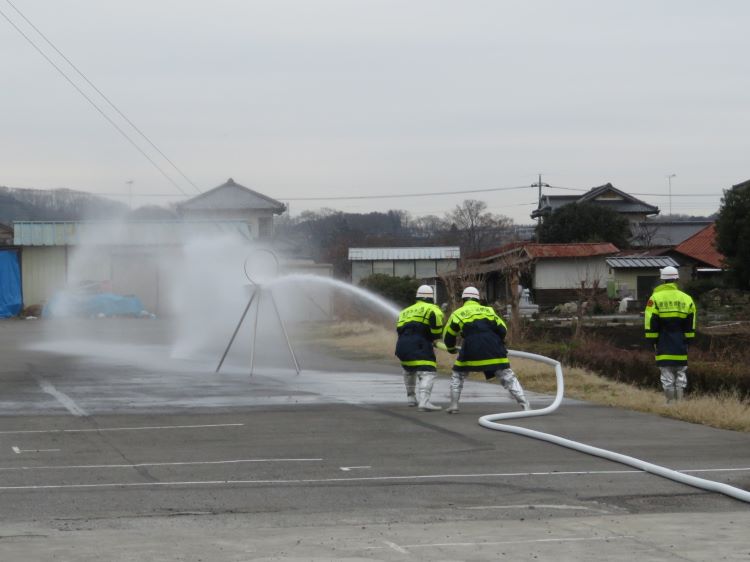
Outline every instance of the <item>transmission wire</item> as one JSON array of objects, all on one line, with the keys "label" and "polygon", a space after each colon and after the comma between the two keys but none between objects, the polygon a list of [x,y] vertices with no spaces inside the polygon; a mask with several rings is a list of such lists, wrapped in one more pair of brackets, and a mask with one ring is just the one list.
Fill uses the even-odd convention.
[{"label": "transmission wire", "polygon": [[175,187],[184,195],[188,196],[184,189],[167,174],[145,151],[94,102],[55,62],[50,59],[44,51],[14,23],[1,8],[0,13],[17,32],[41,55],[46,59],[49,64],[53,66],[68,83],[75,88],[78,93],[86,99],[89,103],[95,109],[140,153]]},{"label": "transmission wire", "polygon": [[5,0],[61,57],[84,79],[86,83],[90,86],[143,138],[189,183],[201,194],[201,190],[193,181],[192,182],[173,161],[153,143],[149,137],[144,133],[93,83],[89,79],[67,56],[59,50],[57,46],[24,15],[10,0]]}]

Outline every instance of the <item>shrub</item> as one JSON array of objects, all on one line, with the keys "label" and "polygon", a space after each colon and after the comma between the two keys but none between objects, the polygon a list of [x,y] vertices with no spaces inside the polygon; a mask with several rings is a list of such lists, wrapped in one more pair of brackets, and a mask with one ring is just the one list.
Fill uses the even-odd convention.
[{"label": "shrub", "polygon": [[[659,372],[652,353],[645,344],[640,348],[625,349],[616,345],[604,338],[587,334],[578,339],[567,338],[560,332],[542,332],[538,330],[527,332],[533,339],[527,339],[522,345],[523,349],[551,357],[571,366],[586,368],[609,379],[634,385],[641,388],[660,389]],[[750,397],[750,375],[746,354],[733,350],[722,349],[718,352],[693,348],[690,353],[688,376],[689,391],[702,394],[719,394],[729,392],[745,397]],[[550,334],[555,336],[555,341],[549,338]],[[546,337],[533,338],[541,334]]]},{"label": "shrub", "polygon": [[714,289],[725,287],[722,279],[708,278],[699,278],[690,280],[684,283],[682,289],[696,300],[706,293]]},{"label": "shrub", "polygon": [[407,306],[414,303],[416,292],[421,283],[420,281],[412,278],[404,277],[394,277],[383,274],[374,274],[359,281],[361,286],[403,307]]}]

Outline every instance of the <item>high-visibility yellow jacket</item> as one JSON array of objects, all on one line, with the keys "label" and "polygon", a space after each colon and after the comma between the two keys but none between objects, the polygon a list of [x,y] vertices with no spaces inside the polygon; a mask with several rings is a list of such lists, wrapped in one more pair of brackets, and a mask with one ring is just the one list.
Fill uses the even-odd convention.
[{"label": "high-visibility yellow jacket", "polygon": [[399,359],[403,368],[408,371],[436,371],[436,359],[433,347],[433,342],[441,337],[443,327],[444,317],[440,308],[430,302],[419,300],[414,304],[402,310],[399,315],[397,326],[398,337],[395,354]]},{"label": "high-visibility yellow jacket", "polygon": [[461,348],[453,367],[455,371],[477,371],[492,372],[510,367],[504,340],[507,332],[507,328],[504,322],[491,307],[483,306],[478,302],[473,300],[468,300],[461,307],[454,311],[446,325],[443,335],[444,342],[449,350],[455,350],[458,336],[462,336]]},{"label": "high-visibility yellow jacket", "polygon": [[675,283],[664,283],[654,289],[645,309],[645,337],[655,344],[657,364],[661,366],[679,366],[687,364],[688,356],[688,342],[695,337],[696,317],[696,309],[692,298],[687,294],[679,290]]}]

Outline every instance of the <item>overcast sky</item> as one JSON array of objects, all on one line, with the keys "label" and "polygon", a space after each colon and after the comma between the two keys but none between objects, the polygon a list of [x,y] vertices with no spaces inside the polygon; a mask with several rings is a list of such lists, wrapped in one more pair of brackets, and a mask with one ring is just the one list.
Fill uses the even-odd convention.
[{"label": "overcast sky", "polygon": [[[14,9],[14,5],[203,191],[232,179],[291,205],[292,214],[325,206],[352,212],[406,208],[415,215],[442,214],[467,198],[485,200],[491,210],[526,224],[536,203],[536,188],[400,199],[299,201],[298,197],[407,194],[530,186],[541,172],[549,185],[584,190],[607,182],[669,212],[669,177],[672,173],[672,213],[705,214],[717,211],[723,189],[750,178],[750,2],[743,0],[514,1],[488,0],[127,0],[0,0],[0,9],[124,130],[186,194],[198,191],[121,119],[44,41]],[[172,202],[181,192],[85,100],[4,18],[0,17],[1,106],[0,185],[34,188],[66,187],[104,194],[126,194],[130,179],[139,204]],[[569,194],[573,192],[545,188],[545,194]]]}]

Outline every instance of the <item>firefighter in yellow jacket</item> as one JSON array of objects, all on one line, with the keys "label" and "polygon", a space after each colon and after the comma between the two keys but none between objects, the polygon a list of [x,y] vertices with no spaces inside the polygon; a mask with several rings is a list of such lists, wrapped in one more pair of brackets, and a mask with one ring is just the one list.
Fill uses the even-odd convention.
[{"label": "firefighter in yellow jacket", "polygon": [[661,382],[667,401],[681,400],[687,383],[688,343],[695,337],[696,319],[696,310],[692,297],[678,289],[676,282],[680,276],[676,267],[668,266],[660,270],[660,278],[665,282],[655,288],[645,308],[645,336],[653,345],[656,355],[656,361],[660,371]]},{"label": "firefighter in yellow jacket", "polygon": [[507,331],[505,323],[491,307],[482,306],[479,301],[479,291],[474,287],[466,287],[462,293],[463,306],[454,311],[444,329],[443,339],[449,352],[457,353],[456,345],[458,336],[462,336],[462,344],[452,370],[450,389],[451,403],[446,412],[456,414],[459,410],[458,405],[465,377],[470,372],[484,372],[487,381],[497,377],[503,386],[524,410],[529,410],[530,406],[519,381],[511,368],[504,342]]},{"label": "firefighter in yellow jacket", "polygon": [[[435,305],[433,288],[428,285],[421,285],[416,292],[417,302],[401,311],[397,323],[398,338],[395,353],[401,362],[407,395],[408,406],[419,406],[420,411],[435,411],[443,409],[431,403],[430,400],[436,374],[436,358],[433,345],[441,338],[444,317],[441,309]],[[419,384],[418,395],[415,393],[417,380]]]}]

